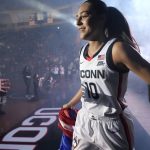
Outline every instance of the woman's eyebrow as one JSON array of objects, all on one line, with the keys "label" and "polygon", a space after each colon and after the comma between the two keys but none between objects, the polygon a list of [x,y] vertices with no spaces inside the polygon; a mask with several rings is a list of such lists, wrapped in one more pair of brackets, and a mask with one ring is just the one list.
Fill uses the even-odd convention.
[{"label": "woman's eyebrow", "polygon": [[90,14],[89,13],[91,12],[87,11],[83,11],[81,12],[79,13],[81,14],[76,14],[75,17],[79,17],[78,16],[83,14],[84,13]]}]

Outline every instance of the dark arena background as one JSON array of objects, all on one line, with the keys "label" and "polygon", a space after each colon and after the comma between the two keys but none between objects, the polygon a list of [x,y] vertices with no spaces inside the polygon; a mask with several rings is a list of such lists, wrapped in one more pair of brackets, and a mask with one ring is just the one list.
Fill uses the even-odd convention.
[{"label": "dark arena background", "polygon": [[[10,80],[11,86],[8,93],[0,95],[0,150],[58,150],[62,133],[57,126],[58,122],[58,112],[62,105],[68,101],[76,92],[80,86],[80,82],[78,70],[79,51],[85,41],[80,41],[78,33],[75,24],[75,14],[78,7],[82,1],[78,0],[0,0],[0,78],[6,78]],[[150,150],[150,105],[149,101],[150,97],[148,90],[150,88],[147,84],[132,73],[129,73],[129,80],[128,89],[126,94],[126,98],[129,105],[129,109],[133,116],[135,128],[135,150]],[[150,34],[150,24],[149,20],[150,16],[149,5],[150,4],[149,0],[128,0],[124,1],[120,0],[105,0],[106,4],[109,5],[114,6],[121,10],[127,19],[131,28],[132,33],[137,41],[141,50],[141,54],[148,62],[150,59],[150,48],[149,44]],[[80,104],[76,107],[80,109]]]}]

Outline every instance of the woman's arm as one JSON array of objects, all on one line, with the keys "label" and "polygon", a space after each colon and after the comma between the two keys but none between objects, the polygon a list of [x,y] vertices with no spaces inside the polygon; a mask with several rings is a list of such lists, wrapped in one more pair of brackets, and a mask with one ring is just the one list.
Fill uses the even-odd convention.
[{"label": "woman's arm", "polygon": [[63,105],[63,108],[70,108],[74,106],[80,101],[82,94],[82,89],[80,88],[73,98],[67,103]]},{"label": "woman's arm", "polygon": [[127,44],[122,42],[116,42],[113,47],[112,52],[112,57],[115,65],[123,64],[124,65],[130,70],[134,72],[134,73],[140,77],[149,84],[150,84],[150,65],[146,60],[142,58],[140,54],[135,50],[134,49],[134,48]]}]

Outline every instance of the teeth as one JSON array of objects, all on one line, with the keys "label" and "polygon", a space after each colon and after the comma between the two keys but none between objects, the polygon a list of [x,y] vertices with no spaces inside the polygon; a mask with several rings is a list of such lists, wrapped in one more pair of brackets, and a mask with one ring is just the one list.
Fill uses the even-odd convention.
[{"label": "teeth", "polygon": [[80,28],[79,30],[84,30],[84,28]]}]

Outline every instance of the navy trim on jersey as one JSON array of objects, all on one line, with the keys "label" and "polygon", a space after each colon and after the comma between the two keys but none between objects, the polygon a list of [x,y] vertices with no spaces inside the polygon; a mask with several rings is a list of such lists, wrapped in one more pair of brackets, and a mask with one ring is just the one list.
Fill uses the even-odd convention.
[{"label": "navy trim on jersey", "polygon": [[112,49],[115,42],[120,41],[122,41],[117,39],[109,46],[109,47],[106,53],[106,61],[108,65],[111,70],[116,71],[120,73],[125,73],[129,72],[129,69],[124,65],[120,67],[115,65],[112,58]]},{"label": "navy trim on jersey", "polygon": [[106,43],[106,41],[95,54],[91,57],[88,55],[88,51],[89,43],[85,48],[83,54],[83,55],[85,59],[89,58],[93,58],[98,55],[101,50],[102,50]]},{"label": "navy trim on jersey", "polygon": [[79,52],[79,55],[81,55],[82,50],[84,46],[82,46]]}]

